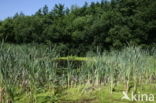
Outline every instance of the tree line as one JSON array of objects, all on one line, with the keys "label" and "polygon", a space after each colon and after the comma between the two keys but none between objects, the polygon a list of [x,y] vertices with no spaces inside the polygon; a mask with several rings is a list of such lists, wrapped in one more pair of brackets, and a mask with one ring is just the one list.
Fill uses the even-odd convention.
[{"label": "tree line", "polygon": [[10,43],[23,44],[31,43],[48,44],[55,45],[60,48],[60,51],[62,51],[66,54],[74,54],[83,55],[87,51],[91,50],[95,50],[99,47],[101,51],[102,50],[114,48],[117,49],[129,45],[139,45],[145,47],[151,46],[155,45],[156,41],[156,0],[113,0],[109,1],[105,0],[100,1],[102,2],[93,2],[89,4],[87,2],[81,7],[76,6],[72,6],[70,9],[61,4],[56,4],[51,11],[46,5],[40,9],[34,14],[30,16],[25,15],[22,13],[16,13],[13,17],[9,17],[6,19],[0,22],[0,40]]}]

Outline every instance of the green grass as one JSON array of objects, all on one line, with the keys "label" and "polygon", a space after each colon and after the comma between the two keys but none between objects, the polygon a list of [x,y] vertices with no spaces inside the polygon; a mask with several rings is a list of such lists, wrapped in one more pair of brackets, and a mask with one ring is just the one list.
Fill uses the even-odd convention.
[{"label": "green grass", "polygon": [[[19,45],[1,44],[0,47],[0,93],[1,97],[0,102],[5,103],[10,103],[8,102],[17,103],[134,103],[130,101],[121,100],[123,90],[129,93],[133,92],[151,93],[155,94],[156,83],[156,61],[155,50],[151,52],[143,50],[138,47],[127,47],[120,51],[116,51],[114,50],[110,52],[98,53],[96,55],[88,57],[78,57],[74,56],[60,57],[60,55],[55,48],[50,47],[42,45],[37,46],[33,45]],[[62,61],[65,65],[61,66]],[[143,103],[142,101],[138,103]]]},{"label": "green grass", "polygon": [[54,60],[64,60],[71,61],[69,60],[74,61],[88,61],[93,60],[91,58],[83,57],[70,56],[66,57],[61,57],[53,59]]}]

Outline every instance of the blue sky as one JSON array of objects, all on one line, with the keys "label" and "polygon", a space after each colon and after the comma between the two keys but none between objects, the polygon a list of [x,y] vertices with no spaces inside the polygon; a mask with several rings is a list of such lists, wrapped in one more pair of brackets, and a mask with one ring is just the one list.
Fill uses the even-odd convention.
[{"label": "blue sky", "polygon": [[100,1],[102,0],[0,0],[0,20],[4,20],[6,18],[10,16],[12,16],[16,13],[18,12],[22,12],[27,15],[29,15],[34,14],[37,10],[45,5],[48,5],[49,9],[52,9],[54,5],[59,3],[63,4],[67,7],[71,7],[71,5],[76,5],[80,6],[84,5],[85,1],[87,1],[89,3],[93,1],[95,2]]}]

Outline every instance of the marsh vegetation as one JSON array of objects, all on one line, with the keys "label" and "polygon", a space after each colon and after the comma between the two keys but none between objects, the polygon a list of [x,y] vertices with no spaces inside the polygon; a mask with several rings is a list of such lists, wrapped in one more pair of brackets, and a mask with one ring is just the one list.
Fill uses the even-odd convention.
[{"label": "marsh vegetation", "polygon": [[[0,103],[134,103],[138,101],[121,100],[123,91],[129,95],[133,92],[135,94],[147,93],[156,96],[156,48],[156,35],[155,37],[156,29],[156,0],[102,0],[99,2],[85,3],[82,7],[74,6],[67,8],[62,4],[57,4],[52,8],[50,8],[46,5],[42,8],[32,15],[26,15],[23,13],[16,13],[13,17],[9,17],[2,21],[0,21]],[[138,103],[148,103],[150,102],[141,101]]]},{"label": "marsh vegetation", "polygon": [[[85,103],[83,102],[90,103],[108,103],[112,101],[116,103],[120,102],[121,103],[122,91],[126,91],[129,93],[132,91],[137,93],[142,91],[146,93],[153,92],[156,87],[155,83],[156,81],[156,65],[155,48],[151,51],[143,50],[138,47],[127,47],[119,51],[115,50],[110,52],[97,53],[93,54],[89,54],[85,57],[62,57],[57,53],[57,49],[55,48],[45,46],[19,45],[1,44],[0,49],[0,86],[1,102],[4,103],[58,103],[72,103],[76,102]],[[62,62],[66,63],[66,65],[62,65]]]}]

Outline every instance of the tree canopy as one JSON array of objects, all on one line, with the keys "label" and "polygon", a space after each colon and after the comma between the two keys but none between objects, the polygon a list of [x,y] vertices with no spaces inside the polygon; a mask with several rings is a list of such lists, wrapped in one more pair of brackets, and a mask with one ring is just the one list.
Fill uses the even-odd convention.
[{"label": "tree canopy", "polygon": [[48,43],[52,44],[57,45],[67,54],[78,54],[80,55],[84,53],[89,50],[96,50],[97,47],[101,48],[101,50],[113,48],[117,49],[127,45],[153,46],[156,42],[156,0],[113,0],[111,1],[103,0],[100,2],[92,2],[91,4],[85,3],[83,7],[72,6],[71,9],[67,8],[61,4],[56,4],[51,11],[46,5],[42,8],[38,10],[35,14],[31,16],[27,16],[22,13],[18,14],[17,12],[14,17],[10,17],[0,22],[0,40],[11,43],[19,43],[17,44],[26,43],[31,43],[33,42],[38,43],[42,43],[46,44]]}]

